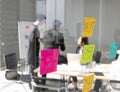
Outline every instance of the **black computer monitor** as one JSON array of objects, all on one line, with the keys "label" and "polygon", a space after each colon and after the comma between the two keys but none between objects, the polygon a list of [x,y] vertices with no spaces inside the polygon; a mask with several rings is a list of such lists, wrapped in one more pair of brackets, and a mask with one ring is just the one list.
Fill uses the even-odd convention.
[{"label": "black computer monitor", "polygon": [[96,51],[94,54],[93,58],[93,62],[94,60],[97,64],[101,62],[100,61],[102,54],[100,51]]}]

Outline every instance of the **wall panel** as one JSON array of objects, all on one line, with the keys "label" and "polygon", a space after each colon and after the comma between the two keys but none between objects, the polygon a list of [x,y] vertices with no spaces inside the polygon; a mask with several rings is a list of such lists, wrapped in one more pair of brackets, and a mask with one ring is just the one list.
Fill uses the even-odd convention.
[{"label": "wall panel", "polygon": [[1,54],[0,59],[1,57],[1,67],[4,67],[5,65],[5,63],[3,59],[3,56],[8,53],[14,52],[18,53],[16,54],[19,55],[18,48],[18,37],[17,26],[18,14],[19,4],[18,0],[1,0],[1,6],[0,10],[1,12],[0,16],[1,18],[1,22],[0,20],[1,24],[0,29],[1,29],[0,33],[1,35],[1,39],[0,39],[2,43],[1,46],[1,51],[0,49]]}]

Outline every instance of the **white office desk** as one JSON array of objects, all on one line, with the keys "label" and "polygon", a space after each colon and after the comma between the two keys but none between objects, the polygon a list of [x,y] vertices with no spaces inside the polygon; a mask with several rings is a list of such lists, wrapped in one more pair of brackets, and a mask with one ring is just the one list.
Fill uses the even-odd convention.
[{"label": "white office desk", "polygon": [[[52,74],[62,75],[67,76],[73,76],[82,77],[86,75],[87,74],[89,74],[95,72],[103,72],[104,76],[95,76],[96,79],[107,80],[109,80],[110,66],[110,64],[98,64],[100,65],[96,65],[96,67],[92,68],[87,68],[83,66],[83,68],[75,70],[74,69],[72,70],[73,69],[68,69],[69,66],[65,65],[58,65],[57,67],[57,71],[56,72],[52,72]],[[38,68],[33,71],[35,72],[39,72],[39,68]]]}]

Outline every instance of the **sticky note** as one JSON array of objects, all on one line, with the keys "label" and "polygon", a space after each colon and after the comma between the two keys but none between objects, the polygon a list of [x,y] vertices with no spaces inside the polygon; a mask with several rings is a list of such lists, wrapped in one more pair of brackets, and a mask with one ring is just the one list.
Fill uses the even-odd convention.
[{"label": "sticky note", "polygon": [[80,61],[81,64],[86,64],[92,62],[93,55],[95,47],[95,45],[91,45],[93,44],[89,45],[84,45],[83,50],[83,51]]},{"label": "sticky note", "polygon": [[84,20],[83,30],[82,35],[84,37],[89,37],[93,35],[93,33],[96,21],[96,18],[93,18],[85,17]]},{"label": "sticky note", "polygon": [[116,55],[119,43],[118,42],[114,42],[110,44],[110,48],[108,58],[111,59],[116,57]]},{"label": "sticky note", "polygon": [[40,63],[40,74],[45,74],[50,73],[56,71],[57,71],[58,58],[59,54],[59,49],[51,49],[47,50],[41,50],[41,54]]},{"label": "sticky note", "polygon": [[84,76],[83,85],[83,87],[82,92],[90,92],[91,88],[92,90],[92,86],[94,79],[94,74],[90,74],[86,76]]}]

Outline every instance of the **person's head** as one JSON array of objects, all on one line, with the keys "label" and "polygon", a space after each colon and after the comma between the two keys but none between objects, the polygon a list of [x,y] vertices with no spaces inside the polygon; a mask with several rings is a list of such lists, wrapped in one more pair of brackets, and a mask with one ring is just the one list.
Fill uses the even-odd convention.
[{"label": "person's head", "polygon": [[46,19],[46,16],[42,14],[38,14],[36,18],[36,22],[35,20],[34,25],[40,25],[44,23]]},{"label": "person's head", "polygon": [[52,24],[53,24],[53,28],[56,30],[60,30],[60,26],[62,25],[61,21],[60,21],[56,19],[55,19]]},{"label": "person's head", "polygon": [[80,46],[88,45],[89,44],[88,41],[88,37],[79,37],[77,44]]}]

